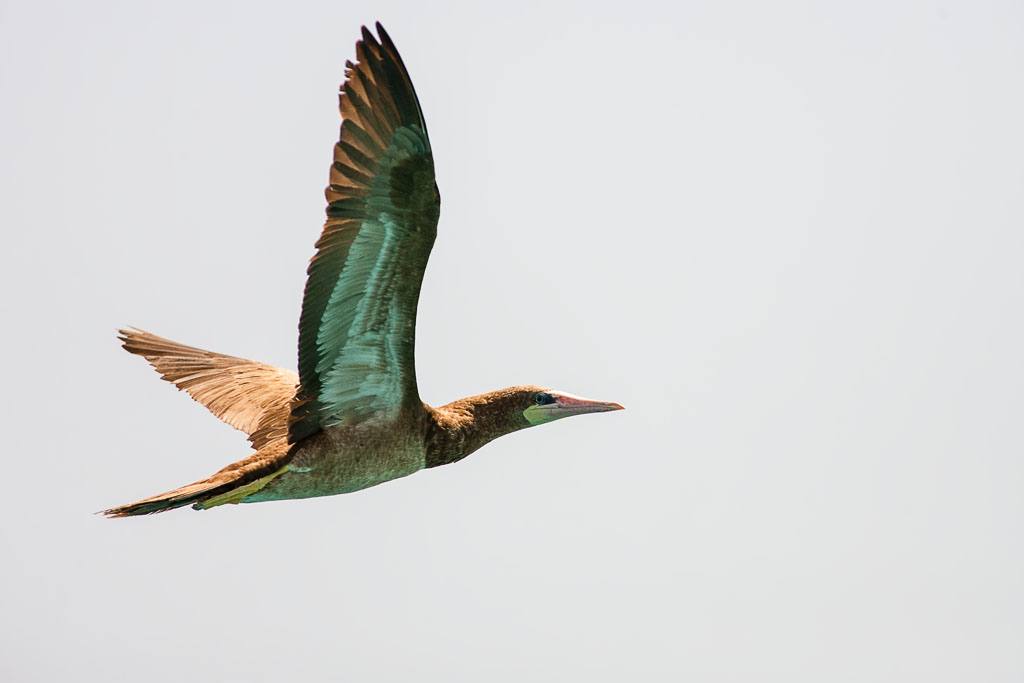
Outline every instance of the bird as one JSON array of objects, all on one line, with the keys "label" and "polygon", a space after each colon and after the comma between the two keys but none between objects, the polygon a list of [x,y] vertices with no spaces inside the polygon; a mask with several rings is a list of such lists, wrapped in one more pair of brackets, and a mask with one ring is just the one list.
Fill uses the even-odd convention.
[{"label": "bird", "polygon": [[189,505],[200,510],[231,504],[307,498],[354,492],[434,467],[455,463],[500,436],[567,417],[623,409],[619,403],[591,400],[541,386],[515,386],[461,399],[436,408],[420,400],[414,364],[416,314],[423,274],[436,235],[440,203],[427,127],[409,74],[390,37],[378,21],[375,35],[363,25],[356,47],[356,62],[345,61],[345,80],[338,93],[342,122],[326,191],[326,221],[307,270],[298,334],[298,373],[245,359],[187,346],[134,327],[118,331],[124,349],[146,359],[162,376],[229,425],[246,433],[254,453],[206,478],[167,492],[101,511],[114,518],[153,514]]}]

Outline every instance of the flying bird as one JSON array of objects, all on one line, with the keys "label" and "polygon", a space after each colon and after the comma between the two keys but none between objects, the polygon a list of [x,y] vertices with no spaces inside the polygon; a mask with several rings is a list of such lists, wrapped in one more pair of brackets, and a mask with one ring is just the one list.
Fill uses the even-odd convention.
[{"label": "flying bird", "polygon": [[188,346],[134,328],[119,331],[125,350],[145,357],[164,378],[189,394],[221,420],[248,434],[255,453],[200,481],[103,512],[112,517],[152,514],[188,505],[201,510],[229,503],[246,503],[333,495],[357,491],[428,468],[455,463],[501,435],[574,415],[623,409],[618,403],[588,400],[540,386],[516,386],[462,399],[434,409],[419,398],[414,363],[416,311],[424,270],[435,238],[440,202],[427,128],[410,77],[390,37],[377,22],[378,40],[365,26],[356,47],[357,63],[348,62],[339,101],[342,123],[326,192],[327,219],[308,268],[299,326],[298,373]]}]

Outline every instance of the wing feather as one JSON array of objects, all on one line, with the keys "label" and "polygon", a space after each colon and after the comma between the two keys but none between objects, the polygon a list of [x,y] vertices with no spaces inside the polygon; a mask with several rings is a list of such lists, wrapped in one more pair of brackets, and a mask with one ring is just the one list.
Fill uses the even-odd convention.
[{"label": "wing feather", "polygon": [[357,64],[349,62],[338,102],[343,121],[326,191],[328,217],[309,267],[300,326],[299,353],[300,388],[291,413],[289,440],[293,443],[327,426],[389,418],[407,406],[420,406],[415,377],[414,350],[416,308],[424,270],[434,240],[439,209],[432,154],[423,117],[410,78],[390,38],[378,23],[379,42],[365,26],[356,48]]},{"label": "wing feather", "polygon": [[165,379],[184,391],[224,422],[246,433],[257,451],[271,441],[286,437],[290,407],[298,386],[298,376],[293,372],[245,359],[212,352],[178,343],[138,329],[119,330],[121,342],[127,351],[144,357]]}]

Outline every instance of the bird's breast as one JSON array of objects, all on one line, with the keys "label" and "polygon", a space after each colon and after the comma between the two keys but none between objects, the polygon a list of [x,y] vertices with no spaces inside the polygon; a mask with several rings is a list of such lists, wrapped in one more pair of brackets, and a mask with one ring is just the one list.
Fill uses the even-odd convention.
[{"label": "bird's breast", "polygon": [[425,445],[421,435],[407,433],[393,425],[361,425],[353,427],[331,427],[311,436],[300,443],[287,471],[259,491],[245,498],[243,502],[253,502],[334,495],[356,491],[411,474],[423,468],[425,460]]}]

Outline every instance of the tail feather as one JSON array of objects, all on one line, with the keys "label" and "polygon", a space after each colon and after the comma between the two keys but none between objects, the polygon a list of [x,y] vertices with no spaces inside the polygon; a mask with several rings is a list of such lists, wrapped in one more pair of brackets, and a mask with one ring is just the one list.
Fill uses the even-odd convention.
[{"label": "tail feather", "polygon": [[192,504],[199,504],[217,484],[207,479],[161,494],[128,504],[119,506],[102,511],[104,515],[113,518],[152,514],[166,511]]},{"label": "tail feather", "polygon": [[247,496],[259,490],[285,471],[291,458],[287,438],[288,417],[298,378],[295,373],[260,363],[190,347],[137,329],[120,330],[120,338],[127,351],[145,357],[164,378],[189,394],[225,422],[247,433],[256,452],[247,458],[226,467],[210,477],[168,492],[102,511],[109,518],[152,514],[190,505],[199,509],[240,502]]},{"label": "tail feather", "polygon": [[279,442],[274,445],[264,449],[243,460],[228,466],[210,477],[176,489],[131,503],[104,510],[101,514],[114,518],[153,514],[192,504],[195,509],[205,509],[228,503],[239,503],[247,496],[261,489],[278,476],[285,472],[291,457],[286,444]]}]

